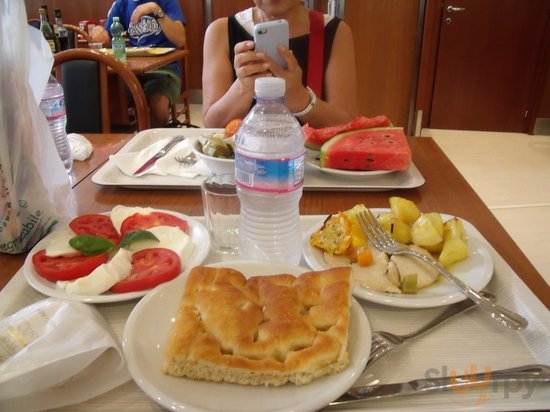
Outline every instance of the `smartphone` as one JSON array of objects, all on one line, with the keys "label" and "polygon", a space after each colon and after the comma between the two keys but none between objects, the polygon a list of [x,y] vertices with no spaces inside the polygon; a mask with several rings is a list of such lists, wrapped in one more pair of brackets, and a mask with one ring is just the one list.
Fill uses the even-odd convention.
[{"label": "smartphone", "polygon": [[286,68],[286,62],[282,56],[278,53],[277,48],[280,44],[288,48],[289,42],[289,33],[288,22],[282,18],[278,20],[256,24],[254,27],[254,34],[255,50],[266,54],[279,65],[284,68]]}]

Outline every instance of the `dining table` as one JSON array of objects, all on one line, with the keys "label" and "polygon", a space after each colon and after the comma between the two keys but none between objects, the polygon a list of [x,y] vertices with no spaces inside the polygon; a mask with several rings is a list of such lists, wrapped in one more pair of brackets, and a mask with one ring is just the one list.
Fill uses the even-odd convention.
[{"label": "dining table", "polygon": [[[526,363],[542,363],[548,359],[549,330],[550,287],[473,189],[431,137],[408,137],[413,161],[426,182],[415,188],[383,190],[304,190],[300,203],[300,212],[304,231],[330,214],[349,209],[361,202],[370,208],[388,208],[390,196],[399,196],[413,201],[421,211],[436,211],[461,218],[472,224],[486,242],[494,263],[494,274],[489,286],[501,304],[521,313],[530,323],[528,329],[520,333],[503,328],[480,313],[472,311],[440,327],[445,333],[432,332],[417,345],[410,344],[385,363],[381,361],[368,370],[382,382],[400,382],[422,377],[429,372],[442,374],[466,366],[482,368],[486,364],[494,370]],[[93,175],[118,151],[136,135],[129,134],[84,134],[95,147],[91,157],[83,162],[75,161],[70,175],[77,214],[109,212],[116,205],[145,206],[177,212],[203,221],[203,208],[200,190],[189,188],[150,189],[98,185],[92,181]],[[543,386],[523,398],[517,386],[504,394],[495,387],[459,393],[450,391],[445,393],[383,400],[371,400],[352,406],[369,410],[439,410],[443,408],[451,410],[516,410],[545,409],[540,406],[550,399],[549,387]],[[26,284],[22,269],[27,253],[15,255],[0,254],[0,311],[0,319],[28,302],[46,298]],[[414,309],[386,306],[379,303],[361,302],[369,320],[371,329],[391,329],[395,332],[410,331],[423,324],[439,311],[437,307]],[[141,386],[132,380],[115,389],[81,404],[67,406],[67,410],[161,410],[160,406],[144,393]],[[115,327],[115,332],[122,341],[125,318],[140,299],[131,302],[96,305]],[[28,298],[15,303],[15,297],[19,294]],[[112,315],[116,310],[122,310],[124,314]],[[123,316],[115,321],[110,316]]]}]

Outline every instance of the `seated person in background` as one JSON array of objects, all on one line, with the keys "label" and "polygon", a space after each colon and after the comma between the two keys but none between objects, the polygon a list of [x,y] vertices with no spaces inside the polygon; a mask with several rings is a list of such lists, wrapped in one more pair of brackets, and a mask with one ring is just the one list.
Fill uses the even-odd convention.
[{"label": "seated person in background", "polygon": [[[286,82],[286,105],[292,113],[308,112],[297,117],[300,122],[318,128],[347,122],[357,115],[356,76],[353,37],[349,26],[338,17],[320,16],[324,21],[324,58],[322,72],[322,91],[311,111],[303,110],[310,106],[313,96],[307,88],[308,52],[310,37],[310,12],[300,0],[282,0],[275,2],[267,0],[253,0],[256,6],[240,12],[233,16],[216,20],[207,28],[204,44],[204,60],[202,81],[203,91],[203,121],[206,127],[224,127],[231,119],[244,117],[253,105],[254,93],[254,82],[257,77],[270,76],[283,77]],[[254,52],[253,29],[255,24],[284,18],[289,24],[289,50],[280,45],[279,52],[287,62],[287,69],[282,68],[262,53]]]},{"label": "seated person in background", "polygon": [[[105,26],[96,26],[91,32],[91,42],[111,43],[109,30],[114,16],[118,16],[126,30],[130,46],[173,47],[182,47],[186,45],[185,20],[182,11],[177,0],[159,0],[152,2],[137,0],[116,0],[109,11]],[[138,77],[143,87],[149,103],[151,127],[165,127],[169,121],[170,105],[181,95],[181,73],[178,61],[174,63],[152,71]]]}]

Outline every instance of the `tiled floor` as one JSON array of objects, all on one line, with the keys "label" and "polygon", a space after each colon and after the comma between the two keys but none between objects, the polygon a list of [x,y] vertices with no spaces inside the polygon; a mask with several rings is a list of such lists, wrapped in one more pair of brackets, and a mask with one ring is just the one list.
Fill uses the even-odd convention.
[{"label": "tiled floor", "polygon": [[[489,208],[543,277],[550,284],[550,136],[542,135],[531,136],[522,134],[461,131],[447,130],[424,129],[421,136],[432,136]],[[191,120],[194,125],[202,126],[201,115],[201,105],[191,105]]]}]

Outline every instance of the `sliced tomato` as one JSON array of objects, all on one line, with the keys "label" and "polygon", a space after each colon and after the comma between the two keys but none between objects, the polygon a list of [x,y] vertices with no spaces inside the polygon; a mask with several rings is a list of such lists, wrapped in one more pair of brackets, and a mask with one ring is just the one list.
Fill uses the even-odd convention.
[{"label": "sliced tomato", "polygon": [[237,118],[230,121],[226,124],[225,131],[225,135],[228,137],[235,135],[235,134],[241,125],[243,121],[242,119],[238,118]]},{"label": "sliced tomato", "polygon": [[95,269],[102,264],[107,262],[109,257],[108,253],[101,254],[93,256],[83,256],[83,255],[68,257],[47,257],[44,249],[32,255],[32,262],[35,269],[38,274],[48,280],[54,282],[61,280],[73,280],[88,275]]},{"label": "sliced tomato", "polygon": [[160,284],[168,281],[178,276],[181,272],[181,261],[178,255],[170,249],[162,248],[149,248],[137,252],[132,255],[132,269],[129,276],[113,285],[110,291],[114,293],[124,293],[150,289]]},{"label": "sliced tomato", "polygon": [[121,238],[114,226],[109,216],[98,214],[88,214],[86,215],[82,215],[74,219],[69,223],[69,227],[78,235],[87,235],[100,236],[108,239],[116,244],[120,243]]},{"label": "sliced tomato", "polygon": [[145,230],[153,227],[162,226],[169,226],[178,227],[187,234],[188,232],[188,222],[176,216],[162,212],[152,212],[148,214],[143,214],[137,213],[128,217],[122,222],[120,232],[123,237],[127,232],[137,230]]}]

